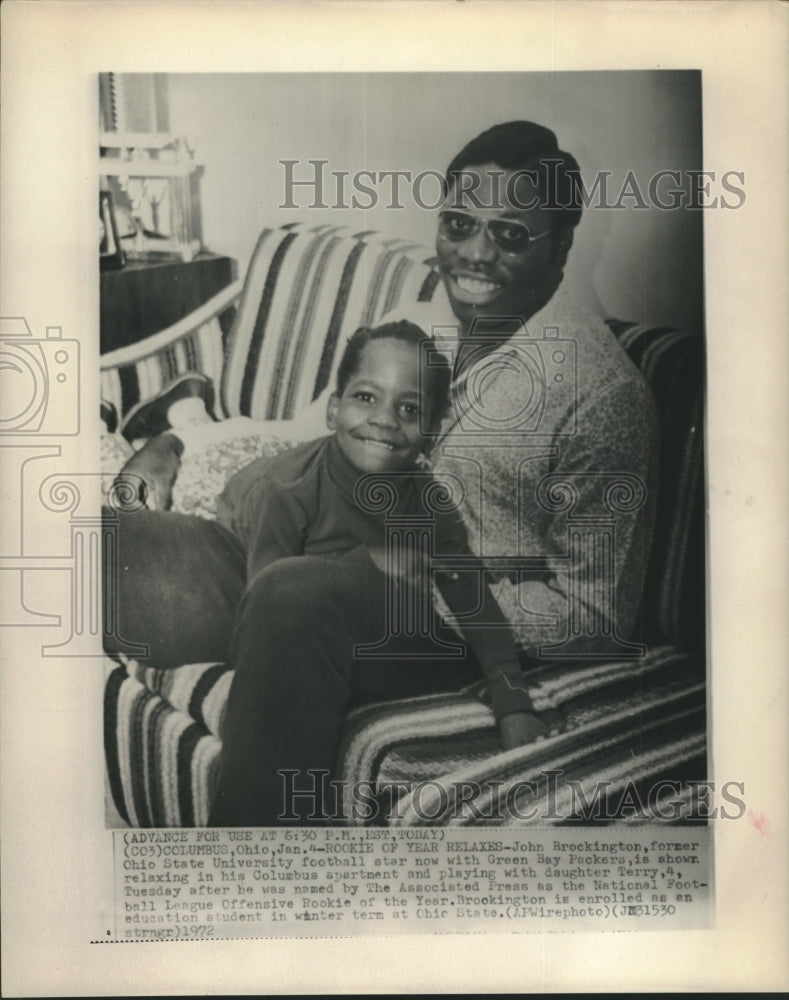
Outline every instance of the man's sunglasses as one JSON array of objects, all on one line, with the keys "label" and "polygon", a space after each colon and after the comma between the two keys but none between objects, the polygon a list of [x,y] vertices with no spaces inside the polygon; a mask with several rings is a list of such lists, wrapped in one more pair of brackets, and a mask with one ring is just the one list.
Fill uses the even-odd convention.
[{"label": "man's sunglasses", "polygon": [[476,235],[483,226],[487,236],[502,253],[510,255],[518,255],[524,253],[532,243],[550,234],[550,230],[533,236],[526,225],[514,219],[499,218],[484,220],[465,212],[453,210],[444,210],[439,213],[439,236],[451,242],[460,242]]}]

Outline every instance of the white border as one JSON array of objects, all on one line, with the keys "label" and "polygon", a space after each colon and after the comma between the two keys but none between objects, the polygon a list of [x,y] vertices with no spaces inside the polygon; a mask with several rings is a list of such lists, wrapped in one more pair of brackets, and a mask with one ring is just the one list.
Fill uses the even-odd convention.
[{"label": "white border", "polygon": [[[82,667],[27,657],[19,636],[3,637],[3,955],[5,995],[470,991],[781,988],[787,985],[786,833],[787,829],[785,616],[786,600],[786,195],[786,6],[776,2],[529,2],[465,1],[267,3],[9,2],[2,7],[2,313],[25,316],[36,335],[53,323],[81,339],[84,352],[96,351],[98,284],[95,260],[80,255],[81,228],[94,214],[95,75],[99,71],[485,70],[702,68],[705,162],[745,171],[748,202],[739,212],[708,212],[705,237],[707,322],[713,693],[713,752],[716,778],[745,781],[749,810],[765,822],[720,823],[717,830],[717,923],[714,931],[632,935],[598,934],[231,942],[217,944],[89,946],[101,897],[103,834],[88,818],[101,816],[100,789],[92,779],[101,754],[100,738],[84,720],[99,717],[99,692]],[[63,455],[95,468],[96,396],[85,393],[80,451]]]}]

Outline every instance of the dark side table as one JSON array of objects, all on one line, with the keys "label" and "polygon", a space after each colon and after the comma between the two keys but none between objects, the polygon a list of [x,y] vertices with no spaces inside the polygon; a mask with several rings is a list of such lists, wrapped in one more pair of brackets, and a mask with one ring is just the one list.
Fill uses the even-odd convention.
[{"label": "dark side table", "polygon": [[103,271],[100,276],[100,349],[102,354],[139,341],[170,326],[187,315],[235,280],[237,263],[231,258],[203,251],[189,262],[173,259],[132,260],[119,270]]}]

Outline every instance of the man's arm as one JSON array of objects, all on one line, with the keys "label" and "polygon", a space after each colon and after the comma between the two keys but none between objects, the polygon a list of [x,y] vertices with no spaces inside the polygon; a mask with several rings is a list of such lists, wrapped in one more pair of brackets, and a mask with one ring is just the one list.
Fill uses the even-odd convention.
[{"label": "man's arm", "polygon": [[[575,422],[574,433],[562,433],[567,429],[556,419],[552,436],[517,431],[481,439],[470,433],[452,433],[439,445],[436,469],[456,476],[463,484],[466,499],[463,510],[471,547],[497,579],[492,591],[514,631],[519,646],[536,659],[542,648],[570,638],[562,653],[605,653],[611,646],[613,632],[628,640],[635,622],[650,545],[657,488],[657,425],[652,398],[647,386],[633,374],[582,396],[568,412]],[[513,373],[510,397],[505,390],[499,394],[505,410],[519,401],[517,375]],[[497,573],[494,559],[507,558],[511,564]],[[525,560],[520,571],[511,566],[512,557]]]},{"label": "man's arm", "polygon": [[533,741],[548,734],[552,721],[557,724],[559,719],[547,720],[536,714],[520,663],[509,625],[489,589],[487,576],[480,561],[476,560],[461,572],[439,572],[436,576],[436,584],[453,615],[460,615],[480,605],[472,618],[464,618],[461,624],[463,636],[471,648],[485,676],[493,710],[500,731],[503,749],[508,750]]},{"label": "man's arm", "polygon": [[[611,648],[612,636],[630,640],[638,611],[651,544],[657,489],[658,432],[653,400],[646,386],[634,381],[613,387],[607,396],[580,402],[577,434],[562,443],[547,480],[531,484],[534,494],[529,505],[521,503],[520,519],[538,524],[534,550],[523,554],[544,556],[550,571],[540,579],[500,582],[494,591],[510,621],[522,623],[517,636],[529,654],[538,658],[540,647],[568,638],[564,653],[604,653]],[[559,625],[549,628],[525,622],[524,608],[539,615],[555,615]],[[494,504],[507,501],[489,489],[485,498]]]}]

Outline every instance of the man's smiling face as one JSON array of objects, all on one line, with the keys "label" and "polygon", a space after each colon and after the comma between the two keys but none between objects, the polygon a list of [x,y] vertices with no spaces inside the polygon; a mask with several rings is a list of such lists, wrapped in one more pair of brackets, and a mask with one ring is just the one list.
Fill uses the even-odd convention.
[{"label": "man's smiling face", "polygon": [[[455,185],[450,188],[445,204],[448,209],[458,208],[484,223],[494,220],[507,220],[524,225],[535,239],[520,252],[509,252],[501,248],[483,224],[465,238],[443,225],[439,225],[436,246],[440,269],[453,310],[465,334],[476,318],[518,317],[525,322],[550,299],[561,278],[562,269],[572,236],[566,229],[553,232],[555,214],[540,206],[539,192],[532,180],[521,171],[505,170],[491,163],[475,167],[464,168],[464,175],[479,175],[480,183],[475,189],[458,191]],[[487,322],[486,329],[495,328],[495,323]]]}]

